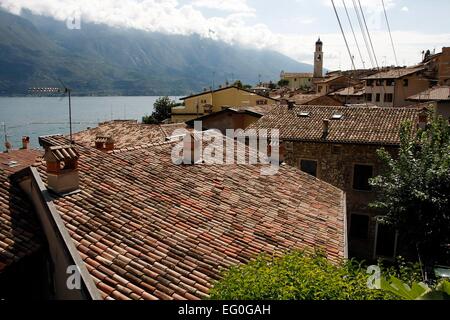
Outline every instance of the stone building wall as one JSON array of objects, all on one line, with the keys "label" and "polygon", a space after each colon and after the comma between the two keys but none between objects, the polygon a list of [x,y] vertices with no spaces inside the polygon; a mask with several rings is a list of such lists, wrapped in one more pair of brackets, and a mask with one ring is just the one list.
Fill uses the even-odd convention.
[{"label": "stone building wall", "polygon": [[[350,255],[353,256],[372,259],[374,253],[376,222],[375,217],[381,213],[369,208],[368,204],[376,199],[376,194],[372,191],[358,191],[353,188],[353,182],[354,166],[358,164],[363,165],[369,165],[373,166],[373,172],[374,176],[379,175],[382,169],[382,164],[376,153],[380,146],[348,144],[314,143],[296,142],[292,142],[292,144],[286,143],[286,163],[300,169],[300,160],[313,160],[317,161],[317,178],[327,182],[345,191],[347,195],[348,231],[350,231],[352,221],[351,220],[352,215],[356,214],[369,216],[368,236],[365,240],[349,238],[349,245]],[[392,154],[396,153],[397,148],[393,147],[384,148]]]}]

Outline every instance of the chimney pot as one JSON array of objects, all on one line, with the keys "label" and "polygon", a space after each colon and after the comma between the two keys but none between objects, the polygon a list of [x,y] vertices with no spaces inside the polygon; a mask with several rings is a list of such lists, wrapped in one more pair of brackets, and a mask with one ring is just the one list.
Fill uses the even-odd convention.
[{"label": "chimney pot", "polygon": [[96,149],[106,152],[115,150],[114,149],[115,142],[111,135],[100,135],[100,134],[96,136],[95,141],[95,145]]},{"label": "chimney pot", "polygon": [[326,135],[329,133],[329,126],[330,122],[329,119],[324,119],[323,122],[323,134]]},{"label": "chimney pot", "polygon": [[51,146],[45,149],[44,160],[46,161],[47,167],[48,188],[59,194],[71,193],[79,189],[78,159],[79,155],[73,146],[67,145],[62,146]]},{"label": "chimney pot", "polygon": [[423,110],[420,114],[419,112],[418,123],[418,127],[421,129],[425,129],[428,123],[428,114],[427,110]]},{"label": "chimney pot", "polygon": [[295,105],[295,101],[291,100],[288,100],[287,105],[288,103],[288,109],[291,110],[293,109]]},{"label": "chimney pot", "polygon": [[27,136],[23,136],[22,139],[22,149],[29,149],[30,139],[31,138]]}]

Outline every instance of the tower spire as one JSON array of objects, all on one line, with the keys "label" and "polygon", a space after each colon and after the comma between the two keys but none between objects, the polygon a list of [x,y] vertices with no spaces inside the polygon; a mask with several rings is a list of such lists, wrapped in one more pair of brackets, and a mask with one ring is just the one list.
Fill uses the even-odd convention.
[{"label": "tower spire", "polygon": [[323,45],[319,35],[318,41],[316,43],[316,47],[314,57],[314,78],[322,78],[323,76],[323,53],[322,49]]}]

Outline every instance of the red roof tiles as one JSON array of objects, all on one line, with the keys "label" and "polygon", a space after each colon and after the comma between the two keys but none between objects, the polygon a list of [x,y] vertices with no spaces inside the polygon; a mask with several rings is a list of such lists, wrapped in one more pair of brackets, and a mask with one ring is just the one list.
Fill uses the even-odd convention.
[{"label": "red roof tiles", "polygon": [[[414,123],[418,121],[419,114],[423,108],[400,108],[360,107],[318,106],[296,106],[290,110],[286,105],[281,105],[276,108],[256,122],[250,125],[248,129],[279,129],[281,138],[287,140],[292,140],[339,143],[375,144],[382,145],[398,145],[400,142],[400,128],[402,123],[406,121],[410,121]],[[323,128],[323,119],[329,119],[329,127],[328,134],[324,135]],[[342,115],[340,119],[333,120],[333,115]]]},{"label": "red roof tiles", "polygon": [[0,272],[10,265],[35,252],[40,248],[43,242],[43,237],[38,219],[25,194],[20,188],[10,181],[10,175],[34,163],[37,156],[41,156],[40,152],[29,150],[17,150],[7,153],[0,153]]},{"label": "red roof tiles", "polygon": [[425,91],[407,98],[407,100],[416,101],[450,101],[450,86],[436,86]]},{"label": "red roof tiles", "polygon": [[[104,299],[197,299],[206,297],[213,281],[219,279],[221,270],[241,262],[247,262],[261,252],[277,253],[294,248],[311,250],[316,246],[322,248],[333,262],[344,257],[345,243],[343,192],[296,169],[283,166],[276,176],[260,176],[260,166],[233,165],[229,166],[185,165],[173,165],[171,159],[172,142],[116,154],[105,154],[93,148],[76,146],[79,153],[80,193],[53,199],[54,203]],[[68,142],[61,137],[52,137],[45,140],[64,144]],[[38,167],[42,178],[46,180],[45,164]]]},{"label": "red roof tiles", "polygon": [[152,144],[164,142],[176,129],[183,129],[187,126],[185,124],[151,125],[140,124],[135,121],[111,121],[109,122],[101,123],[98,127],[85,130],[74,134],[73,139],[78,143],[88,146],[95,146],[95,141],[97,136],[110,136],[114,141],[114,149],[121,149],[149,144]]},{"label": "red roof tiles", "polygon": [[402,78],[409,75],[425,70],[425,67],[421,66],[419,67],[395,68],[387,71],[382,71],[372,75],[365,78],[363,79],[368,80],[389,79],[397,79]]}]

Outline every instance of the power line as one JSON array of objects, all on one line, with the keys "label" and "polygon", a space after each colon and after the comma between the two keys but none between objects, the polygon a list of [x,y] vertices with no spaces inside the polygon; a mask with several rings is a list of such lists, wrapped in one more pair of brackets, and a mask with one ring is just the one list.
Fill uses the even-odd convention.
[{"label": "power line", "polygon": [[336,16],[344,39],[352,65],[354,70],[356,70],[355,64],[354,63],[354,59],[353,55],[352,55],[348,44],[340,18],[335,5],[334,0],[331,0]]},{"label": "power line", "polygon": [[364,41],[368,54],[372,67],[375,68],[375,65],[370,48],[368,41],[363,25],[359,10],[358,9],[355,0],[352,0],[354,9],[355,11],[360,28]]},{"label": "power line", "polygon": [[345,10],[352,32],[359,54],[363,67],[364,70],[365,68],[365,62],[362,55],[358,41],[352,24],[350,16],[345,3],[345,0],[342,0],[343,5],[345,9]]},{"label": "power line", "polygon": [[358,0],[359,7],[361,11],[361,13],[364,23],[366,29],[370,44],[374,57],[376,64],[376,65],[379,70],[379,66],[376,54],[374,48],[372,40],[370,34],[365,17],[364,13],[360,0]]},{"label": "power line", "polygon": [[392,35],[389,20],[387,14],[385,5],[384,0],[382,0],[382,2],[384,13],[386,20],[387,25],[390,37],[393,51],[394,53],[395,61],[397,66],[399,65],[398,62],[396,51]]}]

